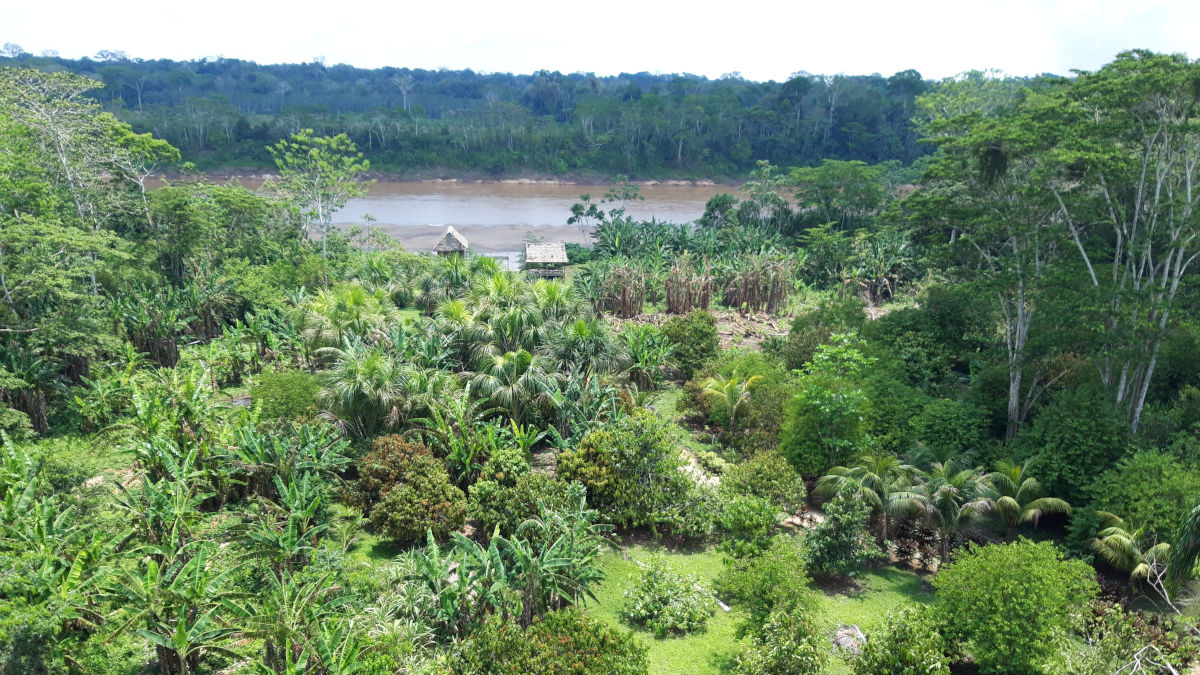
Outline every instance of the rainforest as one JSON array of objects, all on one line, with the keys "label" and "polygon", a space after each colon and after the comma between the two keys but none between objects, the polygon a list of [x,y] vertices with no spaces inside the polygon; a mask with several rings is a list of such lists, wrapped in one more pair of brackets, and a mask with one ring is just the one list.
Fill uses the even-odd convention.
[{"label": "rainforest", "polygon": [[[331,675],[402,673],[1188,674],[1200,664],[1200,294],[1200,61],[1135,49],[1090,72],[1022,79],[975,71],[933,82],[910,70],[888,78],[798,75],[781,84],[677,75],[513,75],[208,61],[75,60],[10,53],[0,63],[0,674]],[[350,224],[337,215],[381,174],[397,178],[541,176],[590,181],[561,213],[565,262],[540,253],[563,243],[542,227],[516,268],[471,249],[408,250],[374,217]],[[636,218],[651,180],[723,180],[694,222]],[[246,168],[265,175],[252,185],[220,177]]]}]

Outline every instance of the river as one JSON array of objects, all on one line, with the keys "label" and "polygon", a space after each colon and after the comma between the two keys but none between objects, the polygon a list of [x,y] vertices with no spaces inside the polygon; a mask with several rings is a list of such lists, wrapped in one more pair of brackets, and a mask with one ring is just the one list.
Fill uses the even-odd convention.
[{"label": "river", "polygon": [[[453,226],[468,239],[472,249],[482,253],[495,253],[519,250],[528,234],[549,241],[584,242],[584,233],[577,227],[566,225],[571,206],[586,192],[597,202],[607,189],[603,186],[568,185],[537,182],[379,182],[375,183],[364,198],[352,200],[333,217],[339,225],[364,224],[367,213],[410,250],[429,250],[444,235],[446,226]],[[736,187],[705,185],[657,185],[640,186],[644,199],[627,203],[628,214],[638,219],[657,219],[672,222],[690,222],[702,216],[707,199],[720,192],[736,192]]]}]

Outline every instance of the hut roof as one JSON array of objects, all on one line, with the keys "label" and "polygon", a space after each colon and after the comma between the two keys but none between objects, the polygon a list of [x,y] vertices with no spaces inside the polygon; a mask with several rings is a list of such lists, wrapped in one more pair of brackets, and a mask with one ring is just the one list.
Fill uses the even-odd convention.
[{"label": "hut roof", "polygon": [[451,226],[449,226],[445,235],[434,247],[434,251],[438,253],[459,252],[466,252],[469,246],[467,240]]},{"label": "hut roof", "polygon": [[525,262],[538,264],[553,263],[567,263],[568,259],[564,243],[560,242],[553,243],[531,244],[525,244]]}]

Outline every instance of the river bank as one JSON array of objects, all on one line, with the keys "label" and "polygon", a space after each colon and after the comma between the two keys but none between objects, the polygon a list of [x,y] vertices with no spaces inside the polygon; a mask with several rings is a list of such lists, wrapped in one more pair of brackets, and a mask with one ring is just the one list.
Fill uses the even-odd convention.
[{"label": "river bank", "polygon": [[[488,177],[466,174],[438,177],[433,177],[416,174],[396,174],[385,172],[368,172],[364,178],[379,182],[429,184],[530,185],[600,187],[606,188],[615,184],[610,178],[599,175],[525,175],[509,177]],[[268,179],[278,179],[279,175],[268,170],[254,169],[229,169],[187,174],[169,171],[152,174],[150,180],[155,182],[174,181],[202,177],[219,184],[234,179],[245,184],[249,183],[257,185]],[[732,191],[738,190],[745,181],[683,178],[648,178],[628,181],[639,186],[712,187],[725,187]]]}]

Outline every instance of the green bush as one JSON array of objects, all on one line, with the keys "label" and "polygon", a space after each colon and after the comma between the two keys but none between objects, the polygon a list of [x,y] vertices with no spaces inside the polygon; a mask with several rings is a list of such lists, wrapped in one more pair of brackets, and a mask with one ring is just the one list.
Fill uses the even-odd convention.
[{"label": "green bush", "polygon": [[464,675],[496,675],[514,673],[544,673],[550,675],[586,675],[592,673],[619,675],[643,675],[649,672],[648,649],[639,643],[630,631],[619,631],[577,610],[565,610],[547,614],[524,629],[511,622],[503,623],[494,618],[473,633],[469,639],[457,646],[452,658],[452,672]]},{"label": "green bush", "polygon": [[48,675],[68,672],[57,641],[65,619],[46,605],[29,605],[23,602],[6,602],[0,603],[0,675]]},{"label": "green bush", "polygon": [[738,658],[735,672],[744,675],[814,675],[824,672],[829,652],[829,647],[815,624],[795,607],[778,609],[769,616],[759,633],[753,636],[751,646]]},{"label": "green bush", "polygon": [[1055,495],[1073,504],[1085,503],[1088,489],[1097,473],[1113,466],[1129,450],[1130,436],[1129,426],[1121,412],[1114,409],[1100,388],[1085,388],[1061,391],[1049,405],[1038,414],[1028,432],[1020,437],[1025,456],[1036,456],[1039,476],[1047,494]]},{"label": "green bush", "polygon": [[504,444],[497,448],[485,461],[480,472],[478,480],[494,481],[503,485],[509,486],[514,485],[519,478],[530,473],[531,469],[530,460],[518,445],[512,444]]},{"label": "green bush", "polygon": [[862,328],[866,321],[863,302],[854,297],[847,297],[843,299],[831,300],[808,312],[799,315],[794,319],[787,337],[781,344],[777,344],[775,351],[784,359],[787,369],[792,370],[800,369],[811,360],[819,347],[827,342],[832,335],[839,333],[856,332]]},{"label": "green bush", "polygon": [[888,613],[883,628],[868,635],[858,656],[850,662],[855,675],[949,675],[949,661],[945,654],[946,650],[944,641],[928,609],[924,607],[905,607]]},{"label": "green bush", "polygon": [[858,453],[867,431],[864,417],[870,402],[864,387],[864,378],[875,359],[863,355],[856,336],[835,336],[834,342],[820,347],[806,366],[799,380],[796,394],[787,409],[781,436],[780,451],[797,470],[807,476],[822,476],[832,466],[843,465]]},{"label": "green bush", "polygon": [[418,456],[407,467],[402,481],[386,491],[370,513],[370,522],[377,532],[395,541],[406,543],[416,541],[426,536],[426,531],[431,531],[434,537],[440,539],[462,527],[466,511],[466,497],[451,481],[449,475],[441,462],[429,456]]},{"label": "green bush", "polygon": [[468,517],[475,524],[477,532],[483,536],[490,536],[497,525],[505,535],[511,535],[522,522],[537,515],[539,502],[549,509],[561,509],[569,505],[567,483],[542,474],[528,473],[517,478],[512,486],[507,486],[492,480],[480,480],[469,488]]},{"label": "green bush", "polygon": [[[1186,507],[1191,505],[1200,493],[1200,470],[1186,466],[1173,456],[1159,451],[1142,451],[1121,459],[1114,467],[1101,474],[1090,487],[1089,492],[1093,496],[1088,509],[1114,513],[1130,523],[1146,527],[1149,535],[1160,541],[1169,540],[1181,525],[1187,513]],[[1096,534],[1094,529],[1087,537]]]},{"label": "green bush", "polygon": [[250,397],[253,405],[259,409],[263,420],[283,419],[292,420],[300,418],[311,418],[316,412],[316,395],[320,388],[319,379],[315,375],[300,371],[283,371],[256,375],[250,390]]},{"label": "green bush", "polygon": [[676,503],[668,506],[656,519],[656,527],[661,527],[673,536],[691,539],[702,539],[709,536],[713,531],[722,506],[721,496],[715,487],[705,482],[695,482],[688,480],[689,485],[682,499]]},{"label": "green bush", "polygon": [[741,558],[759,555],[769,547],[780,520],[779,510],[769,502],[756,496],[736,495],[726,501],[722,508],[718,521],[723,534],[720,551],[737,558]]},{"label": "green bush", "polygon": [[703,384],[708,378],[717,375],[745,380],[754,377],[758,378],[749,386],[750,397],[738,407],[736,429],[725,429],[723,444],[747,455],[768,448],[776,448],[782,421],[779,411],[785,408],[794,392],[794,376],[783,367],[782,360],[757,351],[733,349],[721,352],[715,360],[697,372],[694,378],[684,385],[684,394],[678,403],[680,411],[703,419],[710,425],[724,428],[728,426],[729,414],[725,401],[721,398],[706,398],[703,394]]},{"label": "green bush", "polygon": [[707,621],[715,612],[715,603],[710,592],[695,575],[682,575],[669,568],[664,558],[655,555],[636,583],[624,592],[625,604],[620,611],[621,617],[630,623],[650,629],[660,638],[673,633],[688,633],[703,629]]},{"label": "green bush", "polygon": [[806,561],[802,551],[792,539],[779,537],[759,556],[741,559],[726,559],[724,568],[716,580],[715,585],[720,597],[746,611],[748,619],[738,628],[739,636],[760,631],[770,614],[778,608],[812,607],[812,593],[808,588],[810,580],[806,572]]},{"label": "green bush", "polygon": [[732,494],[752,495],[766,500],[788,514],[797,513],[802,510],[808,496],[803,478],[778,451],[768,450],[759,453],[742,463],[729,468],[722,474],[721,485],[722,491]]},{"label": "green bush", "polygon": [[399,434],[377,437],[372,443],[372,450],[356,463],[359,478],[350,485],[344,499],[349,505],[357,508],[365,514],[370,514],[375,506],[392,487],[403,481],[410,465],[419,457],[433,457],[430,449],[425,445],[407,441]]},{"label": "green bush", "polygon": [[661,332],[674,346],[673,361],[683,380],[691,380],[704,363],[716,356],[719,344],[715,318],[709,312],[702,310],[695,310],[684,316],[671,318],[663,324]]},{"label": "green bush", "polygon": [[556,473],[564,480],[581,482],[587,489],[589,505],[602,512],[616,524],[627,527],[652,526],[669,522],[671,508],[683,503],[690,492],[692,482],[680,469],[683,465],[677,440],[670,425],[645,409],[640,409],[632,415],[625,416],[590,433],[576,447],[560,454]]},{"label": "green bush", "polygon": [[1051,543],[1022,540],[1012,543],[968,548],[938,574],[933,583],[937,590],[937,611],[941,621],[941,631],[948,643],[972,655],[981,672],[1016,673],[1041,673],[1040,665],[1054,650],[1057,640],[1082,626],[1091,600],[1098,592],[1092,568],[1084,562],[1065,558]]},{"label": "green bush", "polygon": [[840,494],[824,505],[825,519],[808,530],[805,536],[806,556],[809,568],[814,575],[852,577],[856,575],[861,566],[880,557],[880,552],[868,529],[871,507],[867,502],[853,497],[847,491]]},{"label": "green bush", "polygon": [[938,399],[926,404],[919,414],[911,421],[915,440],[925,446],[930,456],[936,457],[941,461],[954,457],[960,457],[979,449],[986,437],[986,424],[985,413],[968,402],[945,399]]}]

